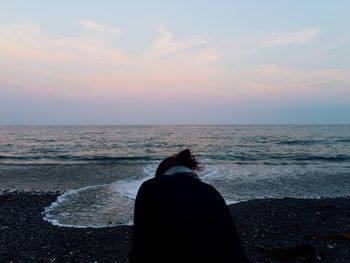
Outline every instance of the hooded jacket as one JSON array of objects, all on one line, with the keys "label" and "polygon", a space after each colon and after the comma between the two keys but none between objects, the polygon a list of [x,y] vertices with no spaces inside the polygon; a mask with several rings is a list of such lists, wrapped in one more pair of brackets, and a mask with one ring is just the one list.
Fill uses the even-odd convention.
[{"label": "hooded jacket", "polygon": [[182,263],[189,262],[193,263],[198,262],[249,262],[245,255],[231,214],[223,198],[215,188],[201,181],[193,171],[183,166],[175,166],[166,171],[163,175],[145,181],[140,188],[136,197],[133,230],[133,244],[129,256],[130,263],[150,262],[173,262]]}]

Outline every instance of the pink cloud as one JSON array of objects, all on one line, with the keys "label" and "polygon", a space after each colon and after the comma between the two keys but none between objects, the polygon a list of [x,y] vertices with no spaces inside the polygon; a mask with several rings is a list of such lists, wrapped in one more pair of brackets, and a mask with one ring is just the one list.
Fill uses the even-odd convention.
[{"label": "pink cloud", "polygon": [[190,39],[181,41],[173,41],[173,37],[172,33],[163,28],[160,29],[161,35],[156,41],[153,47],[154,52],[165,53],[173,53],[175,52],[184,50],[189,49],[203,45],[211,41],[212,40],[208,38],[204,38],[200,36],[194,36]]},{"label": "pink cloud", "polygon": [[[210,40],[196,36],[184,41],[173,41],[171,33],[167,31],[159,38],[155,40],[153,47],[147,47],[140,53],[128,53],[115,45],[114,38],[119,37],[122,30],[115,27],[106,26],[90,20],[85,20],[80,23],[88,31],[76,36],[66,36],[48,33],[37,26],[28,24],[23,24],[11,26],[0,26],[0,70],[8,72],[7,81],[14,83],[25,91],[37,94],[44,94],[52,96],[78,96],[82,94],[93,96],[126,96],[131,93],[137,96],[147,96],[164,93],[173,94],[171,90],[185,89],[190,90],[196,90],[196,86],[205,84],[211,81],[215,74],[215,65],[219,59],[214,51],[201,47]],[[172,53],[177,52],[176,56],[159,57],[154,51],[161,52],[161,50]],[[14,77],[21,75],[21,79]]]},{"label": "pink cloud", "polygon": [[317,36],[320,34],[320,30],[317,26],[312,28],[307,28],[299,31],[289,32],[284,32],[267,35],[262,41],[262,45],[265,47],[272,47],[284,45],[306,43],[311,41]]}]

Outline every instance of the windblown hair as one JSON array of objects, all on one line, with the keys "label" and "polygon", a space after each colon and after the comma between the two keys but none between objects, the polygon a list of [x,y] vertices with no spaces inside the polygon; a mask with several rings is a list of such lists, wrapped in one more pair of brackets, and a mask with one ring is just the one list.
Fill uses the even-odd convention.
[{"label": "windblown hair", "polygon": [[173,166],[181,165],[193,170],[201,170],[201,166],[199,161],[197,161],[196,157],[193,155],[189,149],[186,149],[174,155],[166,158],[160,163],[156,171],[156,177],[164,174],[164,172]]}]

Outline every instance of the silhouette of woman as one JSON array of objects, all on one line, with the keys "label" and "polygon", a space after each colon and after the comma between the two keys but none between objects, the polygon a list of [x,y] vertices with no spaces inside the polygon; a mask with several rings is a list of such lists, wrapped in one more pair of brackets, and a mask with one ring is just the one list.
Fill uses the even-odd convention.
[{"label": "silhouette of woman", "polygon": [[150,262],[175,262],[179,263],[188,262],[249,262],[244,253],[232,216],[223,198],[216,189],[200,180],[195,171],[200,169],[199,163],[187,148],[186,150],[163,160],[158,166],[155,177],[144,182],[138,192],[135,204],[135,209],[133,231],[133,245],[129,255],[129,263]]}]

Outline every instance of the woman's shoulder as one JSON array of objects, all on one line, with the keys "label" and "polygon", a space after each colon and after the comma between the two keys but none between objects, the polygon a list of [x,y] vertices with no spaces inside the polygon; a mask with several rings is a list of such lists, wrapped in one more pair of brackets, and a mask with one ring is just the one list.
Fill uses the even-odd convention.
[{"label": "woman's shoulder", "polygon": [[143,182],[140,187],[139,190],[144,190],[154,186],[157,182],[156,178],[157,180],[157,178],[154,177],[154,178],[149,179]]},{"label": "woman's shoulder", "polygon": [[183,186],[186,185],[191,189],[195,191],[203,193],[206,195],[220,199],[222,199],[222,197],[218,190],[215,187],[200,180],[200,177],[195,177],[187,175],[178,175],[174,176],[161,176],[152,178],[144,181],[139,189],[139,192],[157,192],[161,188],[165,189],[168,188],[172,188],[180,185],[183,190]]},{"label": "woman's shoulder", "polygon": [[211,193],[213,197],[214,195],[216,198],[223,199],[223,198],[218,190],[213,186],[209,184],[203,182],[203,187],[205,187],[207,191]]}]

